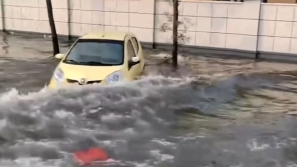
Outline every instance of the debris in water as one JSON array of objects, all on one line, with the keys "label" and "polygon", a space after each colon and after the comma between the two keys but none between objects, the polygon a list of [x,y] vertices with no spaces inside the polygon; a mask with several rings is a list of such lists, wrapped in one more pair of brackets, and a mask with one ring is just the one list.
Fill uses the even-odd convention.
[{"label": "debris in water", "polygon": [[92,162],[97,161],[105,161],[109,159],[109,158],[106,152],[102,149],[97,147],[98,148],[90,148],[89,150],[83,151],[79,151],[75,153],[74,152],[74,157],[75,161],[79,163],[81,165],[85,165],[92,164]]}]

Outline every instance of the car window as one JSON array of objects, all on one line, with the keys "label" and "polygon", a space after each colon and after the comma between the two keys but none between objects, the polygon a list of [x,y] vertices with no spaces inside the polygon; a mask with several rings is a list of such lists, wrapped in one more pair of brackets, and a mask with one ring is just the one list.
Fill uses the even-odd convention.
[{"label": "car window", "polygon": [[81,63],[86,63],[91,62],[96,63],[96,62],[105,64],[110,65],[119,65],[123,63],[124,53],[123,41],[103,40],[79,40],[72,49],[68,55],[65,60],[66,62],[71,61]]},{"label": "car window", "polygon": [[137,39],[134,37],[132,37],[131,40],[132,42],[135,47],[136,53],[138,53],[139,49],[139,47]]},{"label": "car window", "polygon": [[136,56],[133,46],[131,42],[131,40],[129,40],[127,46],[127,51],[129,59],[131,59],[131,58]]}]

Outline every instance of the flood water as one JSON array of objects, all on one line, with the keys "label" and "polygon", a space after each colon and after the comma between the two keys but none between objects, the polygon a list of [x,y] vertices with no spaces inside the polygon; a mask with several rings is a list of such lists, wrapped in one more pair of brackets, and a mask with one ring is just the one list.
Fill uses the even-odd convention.
[{"label": "flood water", "polygon": [[[169,65],[165,63],[160,64],[160,53],[147,50],[148,58],[148,65],[146,69],[146,75],[139,81],[108,86],[101,86],[95,85],[59,90],[47,90],[44,86],[48,82],[57,63],[54,59],[50,58],[51,42],[43,38],[33,38],[2,35],[0,58],[0,91],[0,167],[73,167],[77,166],[72,159],[72,152],[97,146],[104,148],[111,158],[108,162],[98,162],[92,166],[127,167],[292,167],[297,166],[297,120],[295,116],[297,105],[297,82],[296,65],[262,62],[257,62],[253,60],[190,56],[181,60],[181,65],[178,71],[174,73],[170,71]],[[66,51],[68,43],[61,43],[62,51]]]}]

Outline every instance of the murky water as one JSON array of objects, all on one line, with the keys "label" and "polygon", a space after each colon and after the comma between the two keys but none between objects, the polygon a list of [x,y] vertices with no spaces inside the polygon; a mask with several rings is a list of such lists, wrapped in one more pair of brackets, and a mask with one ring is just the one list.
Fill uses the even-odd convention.
[{"label": "murky water", "polygon": [[[98,162],[92,166],[131,167],[163,167],[167,166],[186,167],[290,167],[297,166],[296,146],[297,134],[295,130],[297,126],[297,121],[295,117],[288,114],[295,114],[297,101],[296,94],[297,82],[295,70],[297,66],[262,62],[256,63],[252,60],[226,60],[219,58],[205,58],[201,57],[190,60],[184,59],[178,72],[173,74],[167,64],[158,65],[159,59],[150,59],[146,73],[149,75],[138,81],[105,87],[96,85],[72,88],[56,91],[42,89],[51,76],[53,70],[57,62],[50,58],[51,42],[44,39],[14,37],[6,37],[1,44],[3,49],[0,53],[1,59],[0,73],[1,77],[0,87],[2,94],[0,98],[0,167],[67,167],[77,166],[72,159],[73,152],[93,146],[100,146],[107,150],[111,158],[108,162]],[[158,76],[157,74],[170,75],[171,77]],[[63,49],[68,49],[65,42]]]}]

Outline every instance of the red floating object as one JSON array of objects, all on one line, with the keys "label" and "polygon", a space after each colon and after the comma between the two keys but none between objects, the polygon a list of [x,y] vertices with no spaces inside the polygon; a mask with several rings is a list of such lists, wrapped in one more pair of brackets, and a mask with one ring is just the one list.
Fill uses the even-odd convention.
[{"label": "red floating object", "polygon": [[74,153],[74,159],[81,165],[86,165],[90,164],[95,161],[105,161],[109,159],[108,155],[107,154],[103,149],[97,147],[95,148],[90,148],[90,149],[85,151],[81,151]]}]

